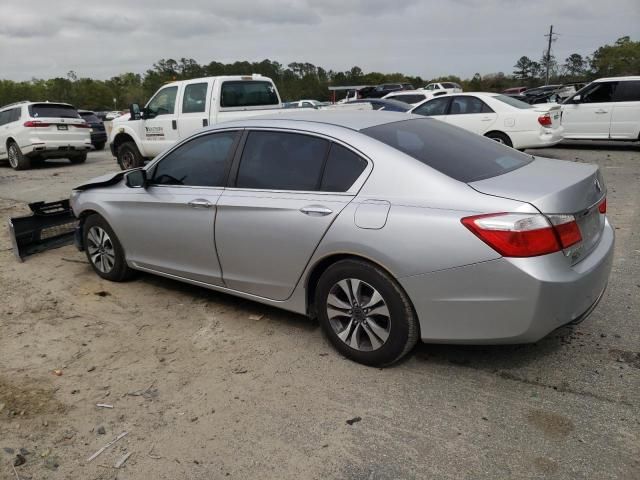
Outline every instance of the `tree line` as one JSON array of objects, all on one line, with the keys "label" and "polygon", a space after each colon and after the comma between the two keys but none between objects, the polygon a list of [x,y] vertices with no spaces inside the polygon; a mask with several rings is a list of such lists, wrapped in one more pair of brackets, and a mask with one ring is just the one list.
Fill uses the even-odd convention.
[{"label": "tree line", "polygon": [[640,41],[633,41],[627,36],[618,39],[613,45],[602,45],[587,58],[574,52],[561,63],[552,55],[547,58],[544,52],[541,61],[534,61],[525,56],[518,59],[511,75],[500,72],[483,75],[477,73],[470,79],[462,79],[456,76],[448,76],[429,79],[397,73],[364,72],[357,65],[346,71],[333,71],[308,63],[293,62],[285,66],[276,61],[266,59],[260,62],[237,61],[232,63],[211,62],[207,64],[201,64],[190,58],[172,59],[161,59],[143,74],[129,72],[104,80],[79,77],[71,70],[65,78],[35,79],[24,81],[0,80],[0,105],[28,99],[32,101],[56,101],[69,103],[81,108],[96,110],[124,109],[134,102],[144,104],[159,87],[169,81],[219,75],[237,75],[257,73],[273,78],[284,101],[306,98],[322,100],[330,100],[329,86],[364,85],[375,85],[383,83],[408,82],[418,88],[432,82],[451,81],[461,84],[465,91],[499,91],[516,86],[535,86],[543,83],[547,64],[550,68],[550,83],[564,83],[590,80],[598,77],[635,74],[640,74]]}]

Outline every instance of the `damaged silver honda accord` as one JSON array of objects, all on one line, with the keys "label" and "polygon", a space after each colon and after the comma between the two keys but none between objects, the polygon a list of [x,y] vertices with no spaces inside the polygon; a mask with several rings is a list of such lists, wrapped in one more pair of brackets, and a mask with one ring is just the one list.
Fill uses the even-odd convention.
[{"label": "damaged silver honda accord", "polygon": [[607,284],[613,258],[614,232],[606,216],[606,188],[597,166],[531,157],[508,147],[435,120],[386,112],[322,111],[257,117],[226,123],[190,136],[142,168],[99,178],[74,190],[70,203],[79,221],[77,240],[98,276],[113,281],[123,281],[138,269],[317,317],[329,339],[343,355],[367,365],[388,366],[408,353],[417,342],[492,344],[535,342],[563,324],[582,320],[595,308]]}]

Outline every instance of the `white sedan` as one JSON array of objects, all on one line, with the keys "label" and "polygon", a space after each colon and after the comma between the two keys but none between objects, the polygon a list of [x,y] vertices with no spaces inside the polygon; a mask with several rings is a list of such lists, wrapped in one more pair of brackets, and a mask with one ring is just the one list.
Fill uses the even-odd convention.
[{"label": "white sedan", "polygon": [[413,108],[409,113],[432,117],[445,122],[487,137],[517,149],[550,147],[563,140],[563,128],[561,124],[561,110],[558,104],[542,104],[530,105],[508,96],[492,93],[464,93],[441,96],[425,101]]}]

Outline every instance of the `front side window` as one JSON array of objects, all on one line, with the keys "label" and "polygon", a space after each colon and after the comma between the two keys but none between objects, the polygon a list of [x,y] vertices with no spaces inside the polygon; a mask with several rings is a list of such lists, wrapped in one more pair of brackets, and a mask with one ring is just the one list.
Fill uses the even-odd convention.
[{"label": "front side window", "polygon": [[267,131],[253,131],[248,135],[240,163],[236,183],[237,188],[307,191],[318,190],[329,143],[327,140],[307,135]]},{"label": "front side window", "polygon": [[456,97],[453,97],[450,109],[450,114],[472,114],[489,113],[493,111],[483,102],[479,98],[471,96],[460,96]]},{"label": "front side window", "polygon": [[175,105],[178,88],[177,86],[172,86],[161,89],[148,104],[146,108],[153,116],[172,114],[175,112]]},{"label": "front side window", "polygon": [[206,83],[198,83],[196,84],[190,84],[185,87],[182,109],[182,113],[196,113],[205,112],[206,108],[206,99],[208,84]]},{"label": "front side window", "polygon": [[258,106],[279,105],[279,101],[277,93],[274,86],[271,82],[263,81],[227,81],[222,84],[221,95],[221,107],[243,107]]},{"label": "front side window", "polygon": [[582,95],[582,103],[607,103],[612,101],[617,86],[617,82],[605,82],[594,84],[591,88]]},{"label": "front side window", "polygon": [[414,109],[412,113],[420,115],[429,116],[433,116],[446,115],[447,111],[447,107],[450,101],[450,97],[441,97],[424,103]]},{"label": "front side window", "polygon": [[334,143],[331,147],[325,168],[321,185],[321,190],[331,192],[344,192],[348,190],[363,172],[367,166],[367,162],[362,158],[343,146]]},{"label": "front side window", "polygon": [[151,183],[157,185],[174,185],[185,186],[218,187],[224,186],[228,169],[237,132],[222,132],[197,137],[183,144],[171,152],[155,166]]}]

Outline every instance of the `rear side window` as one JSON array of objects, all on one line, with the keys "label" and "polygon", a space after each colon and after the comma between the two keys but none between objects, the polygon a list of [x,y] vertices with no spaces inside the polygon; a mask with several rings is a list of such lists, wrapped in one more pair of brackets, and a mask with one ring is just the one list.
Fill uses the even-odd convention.
[{"label": "rear side window", "polygon": [[483,101],[476,97],[470,96],[460,96],[456,97],[453,97],[450,109],[450,114],[471,114],[490,113],[492,111]]},{"label": "rear side window", "polygon": [[614,101],[620,102],[629,101],[640,101],[640,81],[620,81],[615,93],[615,97]]},{"label": "rear side window", "polygon": [[331,147],[324,172],[321,187],[321,191],[340,192],[344,192],[348,190],[363,172],[367,165],[367,161],[346,148],[334,143]]},{"label": "rear side window", "polygon": [[262,81],[227,81],[222,84],[221,97],[220,103],[222,107],[243,107],[273,105],[279,105],[279,100],[275,88],[270,82]]},{"label": "rear side window", "polygon": [[328,141],[313,136],[291,133],[260,131],[253,131],[248,135],[240,163],[236,184],[238,188],[311,191],[318,190],[324,163],[329,145]]},{"label": "rear side window", "polygon": [[361,132],[394,148],[454,179],[463,182],[472,182],[500,175],[524,166],[532,161],[531,157],[484,137],[450,126],[443,122],[427,119],[413,119],[380,125],[361,130]]},{"label": "rear side window", "polygon": [[10,110],[8,110],[0,112],[0,126],[4,125],[8,123],[10,118],[11,112]]},{"label": "rear side window", "polygon": [[426,102],[419,106],[414,109],[412,113],[427,116],[431,116],[446,115],[447,111],[447,107],[450,101],[450,97],[442,97],[444,98],[439,98]]},{"label": "rear side window", "polygon": [[196,113],[205,112],[206,108],[206,98],[208,83],[198,83],[196,84],[190,84],[185,87],[183,100],[182,113]]},{"label": "rear side window", "polygon": [[151,183],[158,185],[170,185],[216,187],[224,186],[233,146],[238,132],[221,132],[197,137],[178,147],[161,160],[154,169],[153,179]]},{"label": "rear side window", "polygon": [[31,117],[36,118],[80,118],[80,116],[75,108],[69,105],[48,103],[43,103],[41,104],[33,104],[29,106],[29,113]]}]

